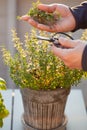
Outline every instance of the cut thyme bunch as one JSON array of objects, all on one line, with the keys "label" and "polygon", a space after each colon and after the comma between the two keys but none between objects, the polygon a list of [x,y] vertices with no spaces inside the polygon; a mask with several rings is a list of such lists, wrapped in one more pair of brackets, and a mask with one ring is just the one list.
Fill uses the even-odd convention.
[{"label": "cut thyme bunch", "polygon": [[35,3],[33,3],[33,7],[31,8],[30,9],[28,13],[26,13],[36,21],[42,24],[49,25],[50,26],[54,24],[56,24],[57,21],[60,20],[60,16],[61,17],[59,13],[58,12],[50,13],[43,11],[37,8],[38,4],[40,4],[40,2],[38,1]]}]

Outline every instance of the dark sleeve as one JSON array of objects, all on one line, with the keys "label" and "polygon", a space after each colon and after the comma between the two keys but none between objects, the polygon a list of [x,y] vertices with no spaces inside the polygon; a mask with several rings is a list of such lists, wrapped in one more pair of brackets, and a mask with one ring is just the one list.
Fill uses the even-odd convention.
[{"label": "dark sleeve", "polygon": [[[79,29],[86,29],[87,27],[87,2],[86,1],[82,3],[81,4],[81,5],[74,7],[70,8],[70,10],[74,17],[76,21],[76,26],[74,30],[72,31],[75,31]],[[85,71],[87,71],[87,45],[86,45],[83,52],[82,59],[82,69]]]},{"label": "dark sleeve", "polygon": [[74,7],[70,8],[71,12],[73,15],[76,21],[76,26],[74,30],[74,31],[80,29],[86,29],[87,27],[87,2],[83,2],[82,4],[81,2],[81,5]]}]

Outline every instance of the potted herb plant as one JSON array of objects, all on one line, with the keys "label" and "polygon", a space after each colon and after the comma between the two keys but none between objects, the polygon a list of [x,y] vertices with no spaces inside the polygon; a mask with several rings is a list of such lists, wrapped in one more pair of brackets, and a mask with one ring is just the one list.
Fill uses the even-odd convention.
[{"label": "potted herb plant", "polygon": [[[64,64],[61,60],[54,56],[52,52],[50,51],[49,50],[49,43],[46,41],[39,41],[35,39],[36,33],[35,29],[34,31],[33,29],[29,36],[27,33],[25,36],[25,41],[22,43],[17,35],[17,34],[14,29],[13,32],[13,38],[14,46],[16,49],[16,54],[12,57],[11,53],[7,50],[3,48],[3,56],[5,63],[9,66],[10,70],[10,75],[12,79],[13,79],[17,86],[20,86],[23,100],[24,108],[24,113],[23,117],[25,122],[28,126],[31,126],[38,129],[45,130],[52,129],[58,127],[63,123],[64,119],[64,112],[66,101],[72,85],[76,85],[80,82],[81,78],[85,76],[86,74],[82,71],[74,69],[75,70],[71,70],[66,66]],[[43,32],[40,32],[40,35],[44,36],[46,35],[47,37],[47,34]]]},{"label": "potted herb plant", "polygon": [[[5,103],[4,105],[4,100],[0,91],[0,129],[3,125],[3,119],[9,115],[9,112],[6,108]],[[0,90],[6,90],[6,83],[4,79],[0,78]]]}]

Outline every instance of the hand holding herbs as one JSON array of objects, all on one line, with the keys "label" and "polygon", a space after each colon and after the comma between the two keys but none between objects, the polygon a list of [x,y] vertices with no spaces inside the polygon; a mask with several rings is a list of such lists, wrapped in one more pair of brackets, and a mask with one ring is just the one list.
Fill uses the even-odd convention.
[{"label": "hand holding herbs", "polygon": [[61,4],[50,4],[50,5],[35,3],[32,8],[31,8],[27,14],[21,17],[21,20],[27,21],[30,24],[36,28],[38,28],[38,29],[50,32],[67,32],[73,30],[75,27],[75,20],[68,6]]}]

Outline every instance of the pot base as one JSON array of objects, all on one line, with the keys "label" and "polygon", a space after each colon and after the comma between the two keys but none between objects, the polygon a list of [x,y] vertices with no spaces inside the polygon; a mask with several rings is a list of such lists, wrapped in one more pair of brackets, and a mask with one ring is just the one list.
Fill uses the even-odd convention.
[{"label": "pot base", "polygon": [[[58,126],[60,127],[49,129],[43,129],[46,130],[65,130],[66,128],[67,121],[68,121],[66,116],[65,115],[62,125]],[[24,117],[22,114],[22,122],[24,130],[43,130],[41,129],[34,128],[25,122]]]}]

